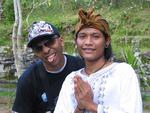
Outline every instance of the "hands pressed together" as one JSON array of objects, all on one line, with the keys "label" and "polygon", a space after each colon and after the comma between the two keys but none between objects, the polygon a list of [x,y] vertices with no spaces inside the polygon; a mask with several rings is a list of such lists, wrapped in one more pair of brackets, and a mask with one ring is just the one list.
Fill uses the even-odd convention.
[{"label": "hands pressed together", "polygon": [[76,109],[75,112],[76,113],[80,113],[84,112],[85,109],[92,112],[93,113],[97,113],[97,104],[93,102],[93,93],[91,87],[88,82],[83,81],[81,77],[79,76],[75,76],[74,78],[74,82],[75,96],[78,104]]}]

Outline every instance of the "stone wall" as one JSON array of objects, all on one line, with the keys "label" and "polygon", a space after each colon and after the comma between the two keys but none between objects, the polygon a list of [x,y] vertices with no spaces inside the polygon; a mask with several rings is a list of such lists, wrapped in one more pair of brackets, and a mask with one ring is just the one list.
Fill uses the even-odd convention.
[{"label": "stone wall", "polygon": [[[10,48],[10,47],[9,47],[4,46],[0,47],[0,77],[3,77],[7,75],[14,76],[15,74],[16,69],[15,71],[14,59],[12,51]],[[22,61],[24,64],[25,69],[29,64],[30,64],[36,60],[36,59],[33,53],[30,49],[23,49],[23,61]]]}]

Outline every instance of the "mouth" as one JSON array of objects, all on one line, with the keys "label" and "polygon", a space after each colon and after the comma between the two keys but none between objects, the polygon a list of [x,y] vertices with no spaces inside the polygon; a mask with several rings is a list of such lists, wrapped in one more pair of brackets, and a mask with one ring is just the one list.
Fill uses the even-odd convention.
[{"label": "mouth", "polygon": [[82,50],[87,53],[91,53],[92,52],[96,50],[92,48],[83,48]]},{"label": "mouth", "polygon": [[57,53],[53,53],[51,54],[46,57],[48,62],[50,63],[54,61],[56,54]]}]

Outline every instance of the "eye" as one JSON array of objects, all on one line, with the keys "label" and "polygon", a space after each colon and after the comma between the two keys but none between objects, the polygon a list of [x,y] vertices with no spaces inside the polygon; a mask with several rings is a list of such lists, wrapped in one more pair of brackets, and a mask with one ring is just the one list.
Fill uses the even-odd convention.
[{"label": "eye", "polygon": [[43,44],[48,47],[54,44],[55,43],[55,39],[57,38],[52,38],[48,40]]},{"label": "eye", "polygon": [[53,44],[53,40],[51,39],[49,40],[47,40],[44,44],[45,46],[49,46]]},{"label": "eye", "polygon": [[94,35],[93,37],[96,39],[100,38],[99,37],[99,35]]},{"label": "eye", "polygon": [[32,51],[38,52],[42,51],[43,47],[38,45],[32,48],[34,50]]},{"label": "eye", "polygon": [[95,34],[92,34],[92,36],[94,39],[98,39],[101,38],[101,35],[97,33],[93,33]]},{"label": "eye", "polygon": [[77,38],[81,39],[85,39],[86,37],[87,36],[83,34],[79,34]]}]

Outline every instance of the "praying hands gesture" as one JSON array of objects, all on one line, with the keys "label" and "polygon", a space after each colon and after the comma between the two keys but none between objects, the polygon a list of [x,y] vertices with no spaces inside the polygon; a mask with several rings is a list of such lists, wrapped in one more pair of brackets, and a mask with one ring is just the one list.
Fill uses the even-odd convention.
[{"label": "praying hands gesture", "polygon": [[75,113],[83,113],[84,111],[85,110],[92,111],[90,112],[97,113],[97,104],[93,102],[93,93],[91,87],[87,82],[83,81],[81,77],[77,76],[74,77],[74,82],[75,96],[77,100],[78,105],[77,106],[76,111],[75,109]]}]

